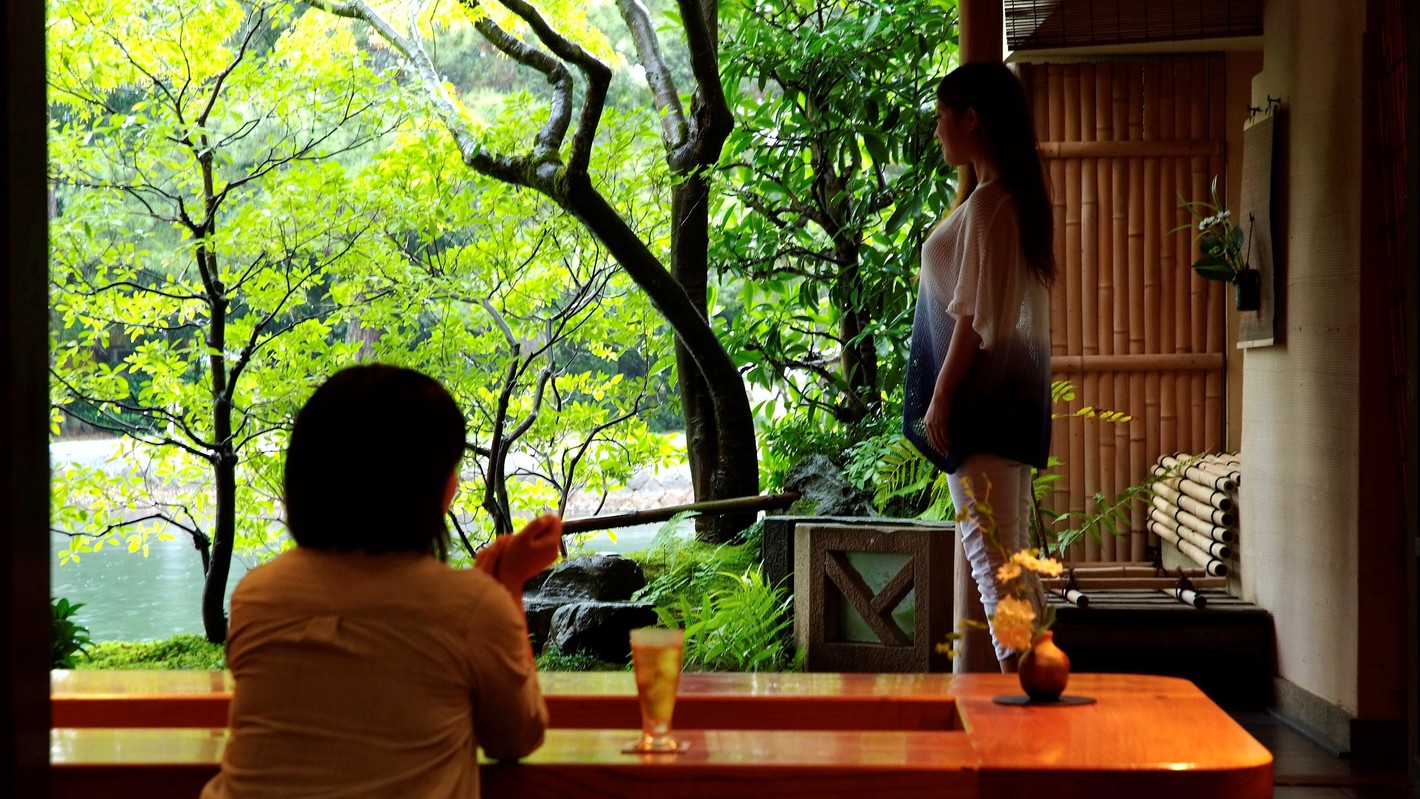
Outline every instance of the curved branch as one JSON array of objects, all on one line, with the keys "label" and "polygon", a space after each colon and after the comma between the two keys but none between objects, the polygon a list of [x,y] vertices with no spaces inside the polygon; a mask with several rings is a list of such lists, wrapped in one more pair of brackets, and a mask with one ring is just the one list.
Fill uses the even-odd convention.
[{"label": "curved branch", "polygon": [[631,34],[662,122],[662,137],[667,150],[674,150],[684,146],[688,133],[687,125],[678,90],[660,47],[658,38],[646,7],[638,0],[616,0],[623,18]]},{"label": "curved branch", "polygon": [[455,140],[464,162],[476,171],[511,184],[549,190],[534,170],[535,164],[525,158],[494,154],[487,151],[463,120],[460,108],[449,94],[427,53],[410,38],[403,35],[369,6],[365,0],[308,0],[310,5],[337,16],[363,21],[371,26],[403,59],[407,69],[422,85],[432,101],[437,115]]},{"label": "curved branch", "polygon": [[[535,139],[533,155],[536,160],[557,160],[562,142],[570,125],[573,94],[573,81],[570,73],[563,64],[545,53],[529,46],[495,24],[484,15],[475,22],[475,29],[499,50],[514,60],[545,75],[554,92],[549,109],[549,117]],[[478,5],[474,0],[464,0],[465,4]]]},{"label": "curved branch", "polygon": [[103,530],[96,532],[74,532],[51,526],[50,531],[72,538],[81,538],[86,537],[101,538],[117,530],[144,522],[157,520],[182,530],[197,539],[207,537],[199,530],[185,525],[163,513],[154,513],[126,520],[107,525]]},{"label": "curved branch", "polygon": [[[527,22],[539,40],[560,58],[576,65],[587,81],[586,91],[571,144],[567,165],[568,171],[577,174],[585,174],[589,166],[590,154],[603,110],[611,77],[611,68],[580,46],[555,31],[534,7],[525,0],[500,0],[501,4]],[[477,0],[464,0],[464,2],[476,4]]]},{"label": "curved branch", "polygon": [[690,52],[692,72],[697,84],[692,113],[695,130],[684,145],[671,153],[671,166],[683,170],[717,161],[722,146],[733,126],[733,117],[720,79],[718,57],[717,8],[714,0],[677,0]]}]

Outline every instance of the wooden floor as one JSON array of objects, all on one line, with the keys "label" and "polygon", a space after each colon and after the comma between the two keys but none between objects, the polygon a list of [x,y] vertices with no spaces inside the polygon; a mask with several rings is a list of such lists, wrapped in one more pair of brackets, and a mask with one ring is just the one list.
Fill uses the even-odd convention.
[{"label": "wooden floor", "polygon": [[1420,792],[1408,787],[1408,778],[1403,757],[1368,759],[1338,757],[1290,727],[1268,711],[1236,711],[1231,714],[1237,722],[1274,755],[1274,799],[1420,799]]}]

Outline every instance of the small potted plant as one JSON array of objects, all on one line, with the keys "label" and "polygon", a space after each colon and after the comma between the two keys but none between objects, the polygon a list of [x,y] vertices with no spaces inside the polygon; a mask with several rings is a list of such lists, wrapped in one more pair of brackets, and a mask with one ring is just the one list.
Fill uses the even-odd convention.
[{"label": "small potted plant", "polygon": [[[1253,217],[1249,214],[1247,235],[1233,219],[1230,211],[1223,208],[1217,192],[1217,177],[1213,178],[1210,188],[1211,201],[1187,201],[1180,198],[1180,205],[1190,213],[1196,224],[1195,240],[1202,255],[1191,266],[1201,278],[1230,282],[1234,285],[1235,305],[1238,311],[1257,311],[1260,306],[1260,272],[1249,265]],[[1179,226],[1173,230],[1193,229],[1194,224]]]}]

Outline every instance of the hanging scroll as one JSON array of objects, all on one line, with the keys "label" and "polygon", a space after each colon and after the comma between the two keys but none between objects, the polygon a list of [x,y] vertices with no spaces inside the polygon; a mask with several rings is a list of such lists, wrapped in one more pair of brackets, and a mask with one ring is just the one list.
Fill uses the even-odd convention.
[{"label": "hanging scroll", "polygon": [[1243,133],[1243,155],[1240,217],[1237,221],[1248,236],[1248,263],[1259,271],[1261,300],[1257,311],[1238,311],[1239,325],[1237,347],[1241,349],[1274,345],[1277,341],[1279,281],[1278,274],[1280,263],[1274,256],[1273,175],[1275,133],[1281,109],[1269,104],[1267,111],[1248,124]]}]

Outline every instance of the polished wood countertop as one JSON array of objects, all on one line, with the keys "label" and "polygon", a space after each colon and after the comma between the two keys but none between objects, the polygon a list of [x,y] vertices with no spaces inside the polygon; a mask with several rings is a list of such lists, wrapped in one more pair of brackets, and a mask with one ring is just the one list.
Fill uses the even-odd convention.
[{"label": "polished wood countertop", "polygon": [[[677,703],[674,726],[693,745],[685,754],[641,756],[620,753],[639,726],[632,675],[620,673],[543,674],[542,681],[553,724],[543,748],[517,764],[484,763],[485,797],[659,796],[674,797],[790,796],[839,797],[1138,797],[1269,797],[1272,791],[1271,754],[1191,683],[1176,678],[1101,674],[1073,674],[1066,694],[1094,696],[1095,704],[1068,707],[999,705],[991,698],[1020,691],[1010,675],[874,674],[685,674]],[[51,753],[58,796],[78,796],[94,786],[141,778],[149,796],[178,795],[214,774],[225,739],[225,710],[231,688],[230,677],[220,672],[77,672],[56,672],[53,679],[54,724]],[[172,793],[153,793],[159,785],[171,785]]]}]

